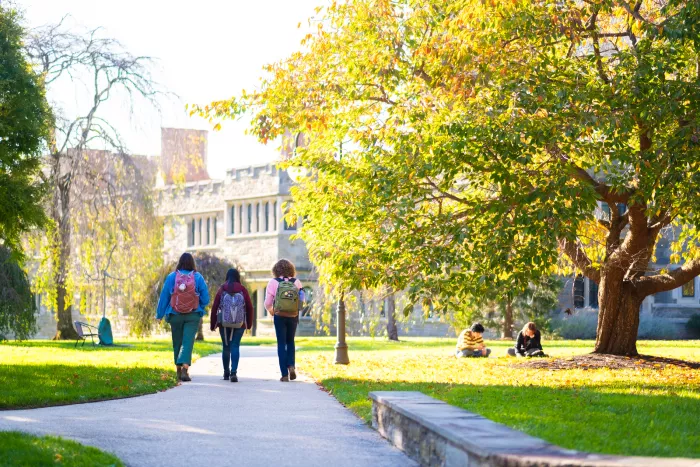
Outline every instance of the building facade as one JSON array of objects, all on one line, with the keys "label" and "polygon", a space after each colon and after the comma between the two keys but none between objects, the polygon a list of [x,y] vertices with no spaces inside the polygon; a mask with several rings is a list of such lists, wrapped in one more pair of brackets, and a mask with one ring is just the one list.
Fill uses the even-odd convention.
[{"label": "building facade", "polygon": [[317,281],[303,241],[293,238],[299,226],[284,219],[285,208],[290,199],[289,189],[293,182],[287,173],[272,164],[227,170],[225,179],[219,180],[211,179],[164,186],[158,192],[158,214],[163,218],[164,238],[164,256],[167,261],[174,261],[184,252],[207,252],[240,266],[256,309],[256,330],[260,335],[273,333],[272,321],[264,307],[265,288],[271,277],[271,267],[279,258],[287,258],[295,264],[298,278],[308,287],[307,292],[311,297]]}]

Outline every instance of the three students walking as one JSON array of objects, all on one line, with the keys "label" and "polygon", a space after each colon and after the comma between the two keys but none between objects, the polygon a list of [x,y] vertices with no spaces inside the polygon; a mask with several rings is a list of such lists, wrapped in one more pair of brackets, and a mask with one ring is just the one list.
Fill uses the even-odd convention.
[{"label": "three students walking", "polygon": [[[165,319],[171,326],[174,357],[178,380],[191,381],[188,371],[191,361],[194,342],[200,320],[204,314],[204,309],[210,298],[205,280],[197,270],[192,254],[183,253],[175,270],[167,276],[161,292],[155,319]],[[280,259],[272,268],[273,277],[267,285],[264,306],[273,317],[277,341],[281,380],[285,382],[296,379],[295,364],[295,346],[294,341],[298,320],[300,306],[304,299],[301,282],[295,278],[296,273],[294,265],[286,259]],[[245,330],[253,328],[253,307],[248,291],[240,282],[240,273],[235,269],[229,269],[224,283],[219,287],[210,313],[210,330],[219,329],[223,347],[222,358],[224,378],[234,382],[238,381],[237,373],[240,356],[240,344]]]}]

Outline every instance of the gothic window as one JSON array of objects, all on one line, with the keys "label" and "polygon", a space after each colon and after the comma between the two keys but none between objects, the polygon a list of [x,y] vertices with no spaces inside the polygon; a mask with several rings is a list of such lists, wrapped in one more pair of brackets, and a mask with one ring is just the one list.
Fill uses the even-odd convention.
[{"label": "gothic window", "polygon": [[575,308],[583,308],[585,305],[584,301],[585,297],[584,295],[585,287],[583,276],[578,275],[574,281],[573,294],[574,295],[573,299]]},{"label": "gothic window", "polygon": [[662,238],[657,244],[655,253],[656,259],[656,263],[660,265],[665,265],[670,264],[670,257],[671,253],[669,240],[666,238]]},{"label": "gothic window", "polygon": [[190,231],[188,237],[188,246],[194,246],[195,242],[196,224],[196,222],[193,218],[191,221]]},{"label": "gothic window", "polygon": [[197,244],[199,245],[203,244],[202,243],[203,223],[201,218],[200,217],[198,224],[198,234],[199,236]]},{"label": "gothic window", "polygon": [[247,206],[247,232],[250,233],[252,232],[252,204],[249,203]]},{"label": "gothic window", "polygon": [[672,291],[663,291],[665,292],[661,292],[654,294],[654,299],[655,303],[669,303],[669,304],[674,302]]},{"label": "gothic window", "polygon": [[266,232],[270,230],[269,227],[269,212],[270,204],[271,203],[267,202],[265,204],[264,214],[265,220],[265,230]]},{"label": "gothic window", "polygon": [[243,205],[239,205],[238,213],[239,215],[239,232],[242,233],[243,233]]},{"label": "gothic window", "polygon": [[256,203],[256,232],[260,232],[260,203]]},{"label": "gothic window", "polygon": [[692,298],[695,297],[695,288],[694,279],[691,279],[691,280],[682,286],[682,297],[688,297]]},{"label": "gothic window", "polygon": [[216,244],[217,238],[217,219],[215,216],[213,219],[213,239],[212,243],[215,244]]},{"label": "gothic window", "polygon": [[277,202],[275,201],[273,205],[273,230],[276,231],[277,231],[278,227],[277,210]]},{"label": "gothic window", "polygon": [[589,306],[593,308],[598,308],[599,306],[598,297],[598,293],[599,287],[594,281],[588,280],[589,286]]},{"label": "gothic window", "polygon": [[211,242],[211,222],[210,218],[207,218],[206,223],[206,243],[208,246]]},{"label": "gothic window", "polygon": [[231,206],[230,209],[230,214],[231,224],[230,231],[231,235],[235,234],[235,224],[236,226],[235,217],[236,213],[235,206]]}]

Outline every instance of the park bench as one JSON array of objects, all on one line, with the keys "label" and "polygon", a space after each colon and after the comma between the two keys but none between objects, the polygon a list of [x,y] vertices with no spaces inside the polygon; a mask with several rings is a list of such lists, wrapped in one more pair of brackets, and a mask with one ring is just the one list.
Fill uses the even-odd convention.
[{"label": "park bench", "polygon": [[97,327],[90,325],[90,324],[78,321],[75,321],[74,324],[76,331],[78,335],[78,339],[76,339],[75,347],[77,347],[78,342],[82,339],[83,345],[84,346],[87,337],[91,337],[92,343],[94,347],[95,345],[94,337],[98,336],[98,331]]}]

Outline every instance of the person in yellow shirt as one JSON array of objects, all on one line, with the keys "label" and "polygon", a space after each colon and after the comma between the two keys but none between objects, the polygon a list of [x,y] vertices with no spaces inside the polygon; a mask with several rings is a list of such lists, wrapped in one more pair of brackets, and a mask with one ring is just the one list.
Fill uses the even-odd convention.
[{"label": "person in yellow shirt", "polygon": [[483,339],[484,326],[479,323],[475,323],[468,329],[466,329],[461,332],[458,338],[456,349],[456,357],[487,357],[491,354],[491,349],[486,348]]}]

